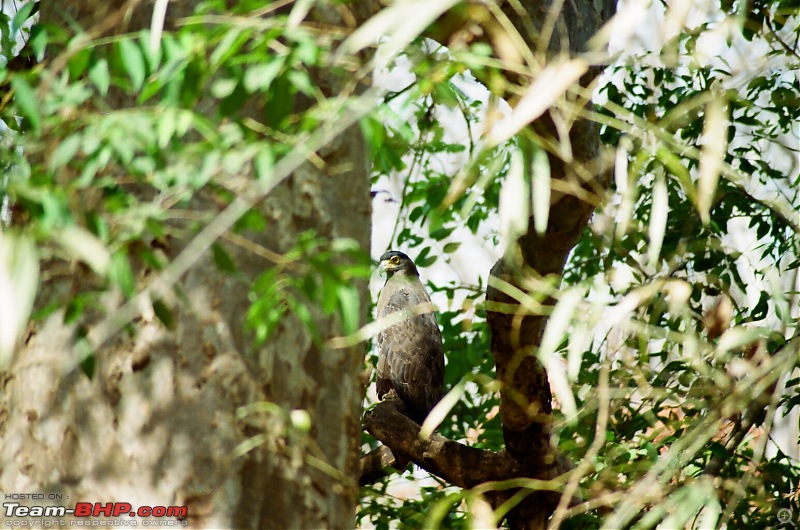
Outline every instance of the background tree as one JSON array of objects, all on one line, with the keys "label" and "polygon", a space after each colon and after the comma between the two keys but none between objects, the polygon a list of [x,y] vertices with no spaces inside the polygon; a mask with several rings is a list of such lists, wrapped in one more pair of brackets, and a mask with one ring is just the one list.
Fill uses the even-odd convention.
[{"label": "background tree", "polygon": [[[525,288],[506,293],[523,305],[517,314],[520,331],[528,315],[550,316],[536,357],[550,370],[551,386],[557,395],[554,428],[560,447],[579,466],[561,482],[507,481],[457,491],[434,484],[423,487],[420,501],[391,499],[398,488],[379,489],[385,495],[362,502],[363,514],[381,525],[389,519],[412,521],[411,526],[486,523],[482,494],[492,500],[492,488],[517,493],[495,511],[495,518],[530,492],[554,487],[565,492],[550,526],[739,528],[782,524],[797,515],[798,115],[785,104],[799,93],[796,78],[798,22],[794,8],[781,3],[654,9],[655,21],[633,3],[624,6],[609,36],[628,40],[627,47],[598,85],[596,111],[581,114],[603,124],[603,138],[614,149],[598,161],[599,168],[614,166],[610,194],[570,192],[601,206],[563,269],[563,283],[532,273],[522,283]],[[418,248],[418,259],[459,264],[460,224],[484,235],[485,219],[501,225],[505,216],[498,180],[519,193],[514,155],[536,167],[525,141],[480,152],[480,144],[460,143],[438,122],[450,107],[464,114],[467,126],[480,130],[476,123],[487,109],[463,88],[465,64],[497,94],[496,69],[424,45],[406,53],[417,79],[405,104],[410,110],[412,132],[402,118],[390,127],[384,145],[399,145],[393,156],[380,149],[377,167],[391,177],[400,153],[413,152],[399,168],[414,174],[405,184],[392,245]],[[509,429],[496,414],[497,385],[487,351],[487,323],[481,310],[464,314],[463,308],[481,307],[482,284],[440,285],[452,307],[443,313],[448,382],[464,394],[437,432],[473,446],[500,451]],[[442,152],[468,151],[472,157],[453,180],[441,161]],[[437,445],[418,444],[413,437],[399,437],[404,449],[419,448],[419,456]],[[379,422],[370,431],[384,442],[393,442],[394,433]],[[445,87],[428,83],[424,72],[449,72]],[[427,468],[448,479],[451,461],[434,462]],[[550,153],[576,144],[547,142],[533,136]],[[531,92],[540,98],[567,67]],[[557,261],[546,239],[530,247]],[[526,115],[525,95],[505,123],[519,123],[514,113]],[[529,407],[547,400],[544,384],[531,385],[546,397],[521,401]],[[580,490],[587,502],[569,507],[573,493]],[[566,187],[556,180],[549,181],[553,196]],[[542,304],[550,296],[560,300],[554,309]],[[560,111],[577,111],[560,99]],[[482,389],[456,384],[476,380]],[[568,230],[549,240],[565,242]],[[403,110],[392,93],[391,109]],[[473,460],[487,468],[498,462]]]},{"label": "background tree", "polygon": [[[1,490],[9,492],[62,492],[74,500],[189,506],[189,522],[196,527],[345,527],[351,525],[356,496],[364,346],[331,349],[324,341],[363,325],[368,305],[364,279],[369,232],[369,178],[360,135],[352,133],[359,116],[357,62],[334,64],[330,51],[337,34],[312,28],[315,21],[346,29],[353,15],[322,4],[281,9],[259,2],[177,2],[161,2],[42,2],[40,18],[27,37],[25,52],[39,60],[35,67],[6,76],[5,157],[11,176],[7,191],[13,200],[12,226],[2,234],[20,268],[31,272],[41,263],[40,286],[15,293],[5,315],[19,313],[19,301],[37,293],[32,318],[13,355],[4,357]],[[6,24],[14,32],[40,5],[29,1]]]},{"label": "background tree", "polygon": [[[774,524],[780,508],[797,509],[797,457],[768,446],[778,415],[797,411],[796,343],[798,243],[796,137],[798,82],[787,73],[797,60],[797,17],[781,2],[721,5],[724,14],[695,25],[687,11],[667,10],[667,44],[614,60],[606,51],[611,26],[596,34],[614,8],[579,2],[484,4],[398,2],[381,11],[371,3],[169,2],[113,2],[99,7],[76,1],[44,5],[21,56],[6,66],[4,160],[13,213],[2,237],[0,279],[12,303],[0,305],[4,378],[0,429],[3,491],[65,492],[75,499],[189,506],[190,523],[196,527],[350,526],[357,490],[363,343],[375,330],[367,326],[368,156],[377,174],[403,173],[402,215],[393,239],[423,267],[458,250],[461,225],[484,236],[502,255],[486,284],[433,286],[456,304],[441,314],[450,394],[422,430],[441,424],[428,439],[388,401],[367,412],[364,423],[373,436],[446,481],[398,504],[385,494],[385,483],[363,489],[359,517],[377,525],[473,525],[627,527],[754,527]],[[463,93],[458,80],[467,69],[491,90],[488,122],[504,98],[513,106],[507,121],[465,146],[450,141],[438,117],[443,106],[457,110],[474,129],[487,108]],[[416,79],[378,101],[366,88],[373,66],[364,52],[381,36],[410,66]],[[721,35],[737,46],[758,46],[772,61],[755,74],[702,58],[708,36]],[[12,58],[15,35],[39,5],[32,1],[7,20],[3,51]],[[469,155],[455,174],[440,170],[440,153],[464,151]],[[734,236],[749,226],[760,250],[758,257]],[[625,32],[632,13],[623,9],[614,30]],[[410,120],[394,114],[401,99],[414,111]],[[606,63],[614,63],[606,79],[596,77]]]}]

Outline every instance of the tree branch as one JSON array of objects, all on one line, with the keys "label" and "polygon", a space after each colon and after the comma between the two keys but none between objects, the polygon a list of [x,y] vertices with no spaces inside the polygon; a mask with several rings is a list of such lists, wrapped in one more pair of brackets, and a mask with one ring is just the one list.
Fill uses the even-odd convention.
[{"label": "tree branch", "polygon": [[[487,481],[504,480],[520,476],[518,466],[505,452],[494,452],[470,447],[435,434],[428,439],[419,439],[420,426],[401,412],[398,406],[401,402],[397,399],[389,399],[380,403],[365,413],[363,421],[365,429],[376,438],[390,448],[392,453],[407,455],[409,459],[422,468],[461,488],[471,488]],[[377,465],[384,457],[388,463],[394,456],[388,457],[383,449],[379,454],[376,450],[362,458],[362,483],[370,466]],[[392,467],[398,467],[389,462]]]},{"label": "tree branch", "polygon": [[359,485],[363,486],[374,483],[390,474],[394,471],[402,471],[409,463],[408,459],[397,457],[389,447],[385,445],[382,445],[360,458],[360,472]]}]

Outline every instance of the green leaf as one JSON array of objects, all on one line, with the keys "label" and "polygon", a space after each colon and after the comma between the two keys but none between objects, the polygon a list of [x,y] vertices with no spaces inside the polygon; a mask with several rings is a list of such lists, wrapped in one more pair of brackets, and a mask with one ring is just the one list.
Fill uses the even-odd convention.
[{"label": "green leaf", "polygon": [[356,332],[359,328],[360,308],[359,292],[355,285],[351,284],[346,284],[340,283],[337,290],[337,294],[342,322],[343,332],[348,335]]},{"label": "green leaf", "polygon": [[432,247],[424,247],[420,252],[417,257],[414,261],[418,267],[427,267],[431,265],[436,261],[437,257],[436,255],[429,255]]},{"label": "green leaf", "polygon": [[265,106],[264,111],[266,125],[275,128],[280,128],[284,119],[289,116],[294,105],[294,92],[290,83],[284,76],[276,79],[272,84],[270,88],[270,98]]},{"label": "green leaf", "polygon": [[215,243],[211,247],[213,259],[216,265],[221,271],[232,274],[236,272],[237,268],[235,262],[228,252],[221,246]]},{"label": "green leaf", "polygon": [[92,54],[91,50],[86,47],[75,52],[70,58],[67,64],[71,79],[76,80],[80,78],[83,75],[90,63]]},{"label": "green leaf", "polygon": [[300,91],[302,93],[309,96],[314,96],[315,86],[308,74],[303,71],[293,70],[288,73],[287,77],[293,87]]},{"label": "green leaf", "polygon": [[85,308],[92,303],[93,297],[91,293],[80,293],[72,298],[66,305],[64,308],[63,322],[68,325],[77,322],[83,316]]},{"label": "green leaf", "polygon": [[12,32],[14,33],[21,29],[27,20],[33,16],[38,10],[39,2],[29,0],[21,5],[15,14],[12,21]]},{"label": "green leaf", "polygon": [[135,293],[135,281],[127,255],[124,251],[118,251],[112,256],[108,272],[108,276],[112,283],[118,286],[127,298],[131,298]]},{"label": "green leaf", "polygon": [[253,161],[256,177],[259,181],[268,182],[272,180],[273,170],[275,163],[275,156],[273,151],[269,145],[265,144],[260,149],[254,158]]},{"label": "green leaf", "polygon": [[51,171],[56,171],[68,165],[71,160],[75,157],[81,145],[82,139],[80,134],[74,134],[61,141],[52,154],[49,167]]},{"label": "green leaf", "polygon": [[669,172],[676,177],[681,184],[684,192],[691,201],[696,201],[697,192],[689,171],[684,164],[682,159],[670,150],[662,146],[657,149],[655,153],[656,158],[660,161]]},{"label": "green leaf", "polygon": [[308,307],[304,302],[300,301],[293,297],[291,297],[286,299],[292,312],[300,321],[315,343],[321,343],[321,336]]},{"label": "green leaf", "polygon": [[250,30],[244,31],[236,26],[227,32],[210,56],[209,61],[213,68],[217,68],[224,62],[237,53],[250,34]]},{"label": "green leaf", "polygon": [[236,223],[234,226],[234,231],[240,233],[247,230],[255,232],[260,232],[264,230],[266,226],[266,220],[260,211],[256,209],[252,209],[247,211]]},{"label": "green leaf", "polygon": [[443,228],[438,228],[430,232],[430,237],[435,240],[439,241],[444,239],[448,237],[454,231],[455,227],[441,227]]},{"label": "green leaf", "polygon": [[93,353],[83,357],[80,362],[80,367],[82,372],[91,380],[93,379],[95,372],[95,356]]},{"label": "green leaf", "polygon": [[460,247],[461,243],[459,242],[451,242],[446,244],[443,248],[444,253],[452,253],[454,252]]},{"label": "green leaf", "polygon": [[38,102],[34,91],[25,79],[19,75],[17,75],[11,78],[11,84],[14,91],[14,99],[20,112],[29,122],[34,132],[38,133],[41,127],[41,117]]},{"label": "green leaf", "polygon": [[46,27],[42,25],[34,25],[31,30],[31,33],[28,41],[28,45],[30,48],[33,55],[38,57],[43,55],[47,46],[49,35]]},{"label": "green leaf", "polygon": [[89,68],[88,75],[89,79],[95,86],[100,94],[104,96],[107,95],[110,84],[110,73],[108,63],[105,59],[99,59]]},{"label": "green leaf", "polygon": [[238,83],[236,79],[230,78],[222,78],[214,81],[211,86],[211,93],[215,98],[222,99],[228,97],[236,90]]},{"label": "green leaf", "polygon": [[278,75],[283,67],[284,60],[281,56],[266,63],[251,65],[245,72],[243,81],[245,89],[251,93],[268,88],[272,82]]},{"label": "green leaf", "polygon": [[458,95],[458,91],[454,85],[450,82],[435,83],[433,94],[435,98],[435,102],[438,104],[442,104],[450,108],[456,108],[459,106],[460,102]]},{"label": "green leaf", "polygon": [[756,304],[753,308],[751,312],[751,319],[755,321],[761,320],[767,317],[769,308],[769,304],[771,297],[767,291],[762,291]]},{"label": "green leaf", "polygon": [[167,329],[174,330],[175,322],[173,314],[170,308],[161,300],[158,299],[153,301],[152,307],[155,315]]},{"label": "green leaf", "polygon": [[125,39],[117,42],[117,48],[121,64],[131,81],[133,90],[138,90],[142,87],[145,77],[145,63],[140,49],[136,42],[128,39]]}]

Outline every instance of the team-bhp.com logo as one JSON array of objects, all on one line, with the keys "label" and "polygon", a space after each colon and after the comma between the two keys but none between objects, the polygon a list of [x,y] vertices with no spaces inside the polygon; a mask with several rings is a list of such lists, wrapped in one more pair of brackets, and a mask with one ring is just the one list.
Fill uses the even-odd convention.
[{"label": "team-bhp.com logo", "polygon": [[[170,527],[187,526],[188,510],[186,506],[141,506],[134,508],[130,503],[122,502],[99,503],[79,502],[72,508],[60,505],[23,505],[18,502],[3,502],[6,527],[43,527],[66,526],[139,526]],[[101,523],[97,518],[106,518]],[[69,521],[65,520],[66,517],[70,517]]]}]

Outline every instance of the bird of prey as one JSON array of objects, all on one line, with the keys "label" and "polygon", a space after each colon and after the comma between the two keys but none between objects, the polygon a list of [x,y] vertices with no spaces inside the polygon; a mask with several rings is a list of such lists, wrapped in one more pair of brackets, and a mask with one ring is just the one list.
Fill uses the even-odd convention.
[{"label": "bird of prey", "polygon": [[430,304],[431,300],[419,276],[416,266],[406,254],[396,251],[390,251],[383,254],[380,259],[381,266],[387,272],[387,280],[379,296],[376,315],[381,319],[395,312],[402,311],[408,315],[405,319],[380,332],[377,338],[379,357],[377,368],[377,392],[379,400],[393,389],[405,405],[409,417],[418,423],[422,422],[441,397],[444,377],[444,361],[441,336],[434,312],[430,309],[419,308],[420,304]]}]

